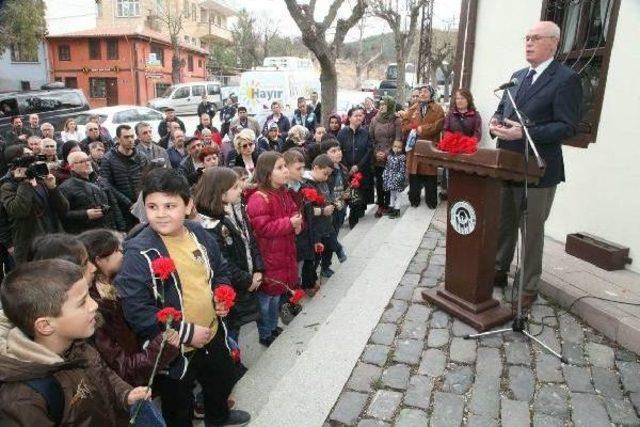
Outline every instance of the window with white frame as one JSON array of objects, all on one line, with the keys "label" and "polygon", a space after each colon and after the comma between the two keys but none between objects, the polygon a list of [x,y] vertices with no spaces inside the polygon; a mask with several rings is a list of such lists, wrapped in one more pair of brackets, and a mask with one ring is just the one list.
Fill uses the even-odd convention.
[{"label": "window with white frame", "polygon": [[116,17],[133,17],[140,16],[140,0],[117,0],[116,5]]}]

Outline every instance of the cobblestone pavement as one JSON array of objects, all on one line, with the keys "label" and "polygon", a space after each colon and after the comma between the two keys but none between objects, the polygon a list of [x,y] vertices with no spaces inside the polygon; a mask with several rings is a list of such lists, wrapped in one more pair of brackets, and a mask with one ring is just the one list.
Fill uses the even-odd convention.
[{"label": "cobblestone pavement", "polygon": [[[640,426],[640,366],[637,355],[617,346],[579,320],[541,298],[532,308],[531,333],[541,332],[539,338],[568,358],[569,364],[564,365],[558,360],[515,334],[496,335],[478,340],[464,340],[463,335],[476,332],[467,325],[422,300],[421,293],[425,288],[434,287],[444,274],[445,252],[444,235],[432,227],[426,233],[420,246],[329,416],[324,426],[443,426],[585,426],[592,427],[616,425]],[[540,321],[549,326],[541,329]]]}]

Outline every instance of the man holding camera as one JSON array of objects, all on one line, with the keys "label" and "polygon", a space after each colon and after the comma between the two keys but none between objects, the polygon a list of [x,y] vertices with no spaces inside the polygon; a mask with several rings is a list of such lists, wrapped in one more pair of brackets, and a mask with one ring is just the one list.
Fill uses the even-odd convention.
[{"label": "man holding camera", "polygon": [[14,145],[6,149],[5,156],[10,168],[10,173],[0,181],[0,199],[11,226],[12,241],[14,245],[13,256],[17,264],[26,262],[30,246],[35,238],[44,234],[63,232],[61,220],[69,209],[69,203],[56,186],[56,179],[48,170],[45,161],[38,161],[36,157],[25,155],[23,145]]},{"label": "man holding camera", "polygon": [[71,170],[71,176],[60,186],[60,190],[69,202],[69,210],[63,218],[63,226],[68,233],[78,234],[90,229],[103,228],[116,229],[114,218],[107,190],[100,185],[97,175],[93,170],[91,158],[84,152],[78,151],[68,155],[68,164]]}]

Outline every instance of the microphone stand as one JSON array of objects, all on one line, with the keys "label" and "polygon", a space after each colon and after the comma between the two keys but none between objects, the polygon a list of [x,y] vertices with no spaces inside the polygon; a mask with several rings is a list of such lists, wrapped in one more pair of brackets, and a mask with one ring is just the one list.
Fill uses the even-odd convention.
[{"label": "microphone stand", "polygon": [[[548,352],[560,359],[561,363],[568,363],[568,360],[562,355],[551,348],[529,332],[528,323],[528,319],[524,316],[523,311],[522,303],[524,283],[524,272],[526,253],[527,231],[528,207],[528,190],[529,180],[528,176],[529,154],[529,147],[533,153],[536,160],[537,165],[541,170],[545,167],[543,162],[525,124],[522,114],[518,108],[512,95],[508,88],[505,88],[508,97],[513,107],[524,134],[527,146],[524,151],[525,162],[524,171],[524,188],[523,197],[521,203],[521,238],[520,242],[521,248],[521,253],[518,268],[518,294],[516,315],[512,323],[512,327],[498,330],[481,333],[464,335],[463,339],[472,339],[510,332],[520,333],[530,340],[535,342]],[[542,328],[546,327],[543,323]]]}]

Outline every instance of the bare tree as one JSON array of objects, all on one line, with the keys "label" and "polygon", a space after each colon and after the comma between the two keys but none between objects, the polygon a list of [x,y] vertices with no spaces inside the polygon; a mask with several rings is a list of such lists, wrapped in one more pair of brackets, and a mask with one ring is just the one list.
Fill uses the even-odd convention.
[{"label": "bare tree", "polygon": [[456,32],[453,28],[453,21],[445,25],[445,29],[434,32],[431,53],[429,60],[431,64],[430,69],[431,74],[430,79],[434,85],[438,85],[436,74],[438,69],[442,72],[444,80],[444,102],[448,101],[449,95],[449,88],[452,78],[454,57],[456,46]]},{"label": "bare tree", "polygon": [[184,65],[180,58],[180,47],[179,43],[180,39],[180,33],[183,29],[183,14],[180,10],[179,1],[165,1],[163,2],[156,2],[156,15],[158,20],[167,28],[167,32],[169,36],[173,52],[171,65],[172,67],[171,77],[174,84],[180,82],[180,70]]},{"label": "bare tree", "polygon": [[263,18],[259,24],[260,32],[260,36],[262,43],[262,48],[263,58],[270,56],[271,49],[271,45],[275,36],[276,36],[279,31],[280,23],[268,18]]},{"label": "bare tree", "polygon": [[322,22],[315,21],[314,14],[317,0],[311,0],[305,5],[298,4],[296,0],[284,0],[291,16],[301,32],[303,44],[316,56],[321,68],[320,78],[321,82],[321,98],[324,122],[328,121],[329,113],[336,111],[337,99],[337,74],[335,64],[347,33],[364,15],[367,5],[367,0],[357,0],[350,16],[346,19],[338,18],[335,27],[335,33],[331,43],[327,42],[326,35],[327,31],[337,17],[338,11],[343,4],[345,0],[334,0]]},{"label": "bare tree", "polygon": [[[397,1],[393,2],[389,0],[370,0],[371,14],[384,20],[389,26],[393,32],[396,55],[397,71],[397,85],[396,98],[397,102],[404,104],[405,98],[405,64],[411,51],[416,34],[418,19],[421,8],[427,4],[429,0],[405,0],[405,8],[402,11]],[[407,17],[403,20],[403,16]]]},{"label": "bare tree", "polygon": [[356,86],[361,88],[362,82],[362,74],[364,70],[367,70],[367,79],[368,77],[369,71],[373,63],[374,63],[382,56],[383,46],[382,44],[383,38],[381,38],[380,51],[373,55],[369,55],[368,59],[365,59],[364,34],[366,26],[366,17],[363,17],[358,24],[358,29],[359,35],[356,58],[355,60],[356,78]]}]

